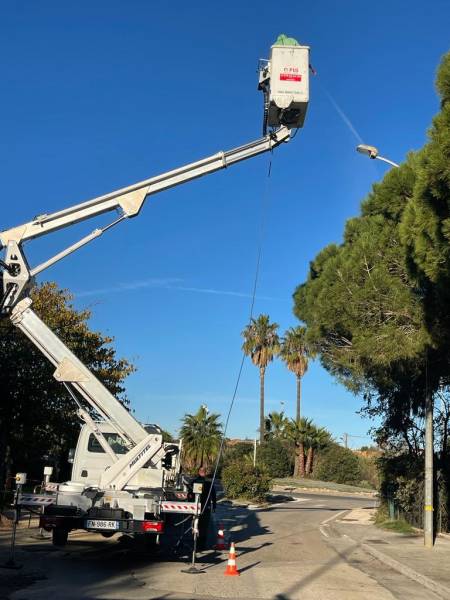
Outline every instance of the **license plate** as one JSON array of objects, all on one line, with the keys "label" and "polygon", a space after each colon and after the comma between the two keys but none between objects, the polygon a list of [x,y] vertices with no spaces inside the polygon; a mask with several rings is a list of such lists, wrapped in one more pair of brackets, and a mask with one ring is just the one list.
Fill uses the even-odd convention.
[{"label": "license plate", "polygon": [[87,520],[85,525],[86,529],[107,530],[119,530],[119,521],[101,520],[91,520]]}]

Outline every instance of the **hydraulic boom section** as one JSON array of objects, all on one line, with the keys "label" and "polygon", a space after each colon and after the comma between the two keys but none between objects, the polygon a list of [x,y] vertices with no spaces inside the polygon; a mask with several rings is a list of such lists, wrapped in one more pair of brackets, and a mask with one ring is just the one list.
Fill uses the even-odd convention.
[{"label": "hydraulic boom section", "polygon": [[[3,269],[2,296],[0,307],[1,313],[9,313],[26,291],[28,284],[33,277],[101,235],[106,231],[123,220],[138,215],[147,197],[151,195],[214,172],[273,149],[290,138],[290,128],[282,127],[269,135],[245,145],[226,152],[221,152],[199,161],[187,165],[71,207],[51,214],[44,214],[25,224],[0,232],[0,248],[6,248],[6,256],[2,263]],[[119,210],[119,217],[104,227],[98,229],[34,268],[29,267],[22,249],[22,243],[113,210]]]}]

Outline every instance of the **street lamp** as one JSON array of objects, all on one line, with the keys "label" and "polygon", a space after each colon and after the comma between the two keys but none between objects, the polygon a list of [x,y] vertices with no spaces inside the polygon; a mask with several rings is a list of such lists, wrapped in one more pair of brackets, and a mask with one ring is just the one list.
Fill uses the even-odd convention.
[{"label": "street lamp", "polygon": [[368,156],[372,159],[377,159],[387,163],[395,167],[399,167],[398,164],[384,157],[380,156],[377,148],[373,146],[361,144],[356,147],[356,149],[359,153],[364,154]]}]

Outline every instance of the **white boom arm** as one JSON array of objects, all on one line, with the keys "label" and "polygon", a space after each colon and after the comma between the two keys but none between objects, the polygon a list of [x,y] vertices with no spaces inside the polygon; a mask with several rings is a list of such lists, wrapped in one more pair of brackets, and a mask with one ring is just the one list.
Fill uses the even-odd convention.
[{"label": "white boom arm", "polygon": [[139,470],[147,463],[156,465],[165,453],[161,435],[147,432],[142,426],[44,323],[39,318],[31,308],[31,299],[25,298],[14,307],[11,316],[11,320],[49,360],[56,368],[54,375],[56,380],[70,386],[79,393],[100,416],[104,417],[121,436],[129,442],[130,448],[128,452],[118,458],[90,418],[89,414],[81,409],[81,417],[87,423],[105,451],[112,457],[113,465],[103,473],[100,484],[105,489],[122,490]]},{"label": "white boom arm", "polygon": [[146,431],[126,409],[103,385],[46,325],[38,317],[31,308],[31,302],[30,298],[24,298],[14,308],[11,315],[11,322],[19,328],[56,368],[54,376],[57,381],[70,384],[90,405],[101,416],[107,419],[113,426],[116,431],[129,441],[130,447],[136,445],[149,435]]},{"label": "white boom arm", "polygon": [[255,141],[226,152],[221,152],[201,160],[134,184],[63,210],[48,215],[44,214],[37,217],[32,221],[5,231],[0,232],[0,249],[7,246],[8,242],[13,241],[18,243],[47,234],[52,231],[66,227],[106,212],[119,209],[125,217],[132,217],[138,214],[145,200],[148,196],[224,168],[270,150],[282,143],[288,141],[290,136],[290,129],[282,127],[273,133]]},{"label": "white boom arm", "polygon": [[[0,249],[6,247],[6,255],[4,263],[6,269],[3,274],[3,296],[0,306],[1,312],[9,312],[20,299],[30,279],[42,271],[96,238],[113,226],[127,218],[137,216],[146,198],[150,195],[214,172],[241,161],[271,150],[283,142],[289,141],[290,129],[283,126],[271,134],[245,145],[226,152],[220,152],[207,158],[93,199],[63,210],[50,214],[44,214],[25,224],[0,232]],[[105,227],[98,229],[36,267],[30,269],[21,249],[21,243],[113,210],[120,210],[121,214],[117,219]]]},{"label": "white boom arm", "polygon": [[[102,484],[109,489],[123,489],[136,472],[149,461],[158,461],[164,453],[161,435],[149,434],[67,347],[39,318],[31,308],[31,298],[19,299],[25,295],[32,277],[99,236],[105,231],[126,218],[137,216],[147,196],[213,172],[270,150],[282,143],[290,140],[290,128],[282,127],[276,131],[258,140],[229,151],[220,153],[177,169],[51,214],[38,216],[34,220],[14,228],[0,232],[0,248],[6,248],[5,260],[1,262],[3,267],[3,296],[0,307],[3,313],[11,313],[11,320],[49,360],[55,367],[54,377],[80,394],[95,411],[110,423],[113,427],[130,445],[129,452],[115,461],[114,465],[103,475]],[[117,219],[102,229],[98,229],[33,269],[29,268],[21,243],[115,209],[119,209],[121,213]],[[109,454],[114,454],[104,438],[99,441]],[[85,413],[88,422],[90,417]]]}]

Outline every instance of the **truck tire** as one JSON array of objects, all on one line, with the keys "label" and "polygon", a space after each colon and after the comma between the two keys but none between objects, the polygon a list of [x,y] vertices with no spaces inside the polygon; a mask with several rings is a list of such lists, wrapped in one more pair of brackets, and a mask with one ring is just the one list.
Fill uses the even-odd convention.
[{"label": "truck tire", "polygon": [[52,534],[52,542],[54,546],[62,547],[66,545],[68,538],[68,530],[61,527],[57,527],[53,529]]}]

